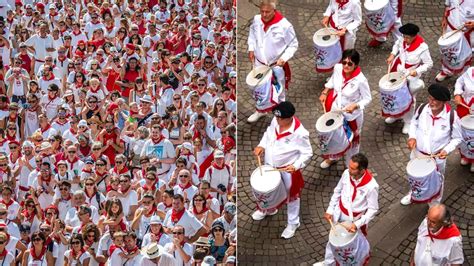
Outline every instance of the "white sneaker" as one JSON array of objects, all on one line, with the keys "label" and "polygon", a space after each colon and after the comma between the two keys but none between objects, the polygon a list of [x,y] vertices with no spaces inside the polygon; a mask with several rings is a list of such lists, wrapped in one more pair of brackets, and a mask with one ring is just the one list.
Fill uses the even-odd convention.
[{"label": "white sneaker", "polygon": [[267,216],[272,216],[278,213],[278,209],[276,209],[272,212],[264,212],[259,210],[255,211],[252,215],[252,218],[257,221],[264,219]]},{"label": "white sneaker", "polygon": [[314,264],[312,265],[314,266],[325,266],[324,261],[320,261],[322,262],[318,262]]},{"label": "white sneaker", "polygon": [[388,124],[392,124],[399,120],[400,119],[392,117],[388,117],[385,119],[385,123]]},{"label": "white sneaker", "polygon": [[463,167],[464,166],[468,165],[468,161],[464,158],[461,158],[460,163]]},{"label": "white sneaker", "polygon": [[472,163],[470,167],[470,172],[473,172],[474,174],[474,163]]},{"label": "white sneaker", "polygon": [[437,82],[441,82],[443,81],[448,77],[450,77],[442,72],[441,72],[437,74],[436,78],[435,78]]},{"label": "white sneaker", "polygon": [[411,193],[409,193],[409,194],[403,197],[400,202],[402,205],[406,206],[411,204]]},{"label": "white sneaker", "polygon": [[283,232],[281,236],[282,238],[289,239],[293,237],[298,227],[299,229],[300,223],[294,225],[290,224],[289,223]]},{"label": "white sneaker", "polygon": [[261,118],[266,116],[266,113],[258,112],[257,111],[253,113],[247,120],[248,123],[254,123],[256,122]]},{"label": "white sneaker", "polygon": [[402,129],[402,133],[406,135],[409,133],[410,125],[409,123],[404,123],[404,125]]},{"label": "white sneaker", "polygon": [[321,168],[324,169],[329,168],[331,165],[335,163],[335,161],[327,159],[323,161],[320,165]]}]

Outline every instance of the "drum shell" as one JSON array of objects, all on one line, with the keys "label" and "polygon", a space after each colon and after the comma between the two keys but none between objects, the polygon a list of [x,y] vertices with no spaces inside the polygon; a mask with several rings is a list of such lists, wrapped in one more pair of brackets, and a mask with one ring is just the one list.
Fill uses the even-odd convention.
[{"label": "drum shell", "polygon": [[[381,37],[385,37],[392,29],[396,19],[396,16],[393,9],[390,5],[389,1],[385,1],[385,5],[381,8],[375,9],[369,9],[367,4],[371,3],[367,0],[366,0],[364,4],[364,11],[366,19],[365,18],[366,25],[370,33],[377,36]],[[384,1],[382,0],[377,0],[377,2]]]},{"label": "drum shell", "polygon": [[318,128],[318,125],[321,124],[320,119],[323,119],[325,115],[322,115],[316,123],[316,128],[317,136],[319,143],[319,147],[321,151],[322,156],[325,158],[335,157],[343,155],[345,151],[349,149],[351,142],[353,138],[353,133],[345,120],[340,127],[335,128],[331,131],[324,131],[320,128]]},{"label": "drum shell", "polygon": [[386,75],[379,81],[379,85],[381,97],[382,115],[385,117],[400,117],[404,115],[410,109],[413,102],[413,97],[410,91],[406,80],[396,86],[389,88],[385,86],[387,84],[383,80],[388,80],[392,74],[392,73]]},{"label": "drum shell", "polygon": [[466,65],[470,62],[472,55],[471,47],[468,42],[466,38],[462,32],[458,32],[453,34],[453,32],[449,32],[441,36],[438,41],[439,49],[442,58],[442,62],[443,66],[449,70],[454,73],[458,73],[462,71]]},{"label": "drum shell", "polygon": [[357,231],[355,237],[349,242],[343,245],[336,246],[329,240],[329,246],[334,256],[335,261],[340,265],[364,265],[369,256],[370,246],[366,238],[363,234]]},{"label": "drum shell", "polygon": [[[260,169],[258,168],[251,173],[250,181],[253,193],[258,209],[263,210],[271,210],[279,207],[286,202],[288,195],[286,188],[281,176],[280,172],[276,171],[266,172],[266,171],[274,169],[273,167],[266,165],[262,166],[262,171],[263,177],[260,173]],[[267,189],[256,188],[255,182],[262,181],[261,177],[266,179],[264,182],[271,185],[266,188]],[[269,182],[266,181],[268,179],[273,179]],[[259,179],[258,181],[255,179]]]},{"label": "drum shell", "polygon": [[[247,84],[252,91],[252,97],[255,101],[257,111],[264,112],[272,111],[270,110],[279,103],[280,94],[284,93],[284,89],[279,82],[273,83],[272,80],[272,76],[275,71],[275,75],[279,74],[283,75],[283,68],[275,68],[269,70],[271,71],[260,80],[262,81],[255,84],[250,84],[253,82],[247,82]],[[249,76],[253,75],[251,71],[247,76],[247,80],[249,80]],[[255,68],[258,69],[259,67]]]},{"label": "drum shell", "polygon": [[[341,44],[339,40],[331,42],[325,43],[318,43],[316,39],[316,35],[320,34],[324,34],[325,31],[328,31],[328,29],[319,29],[315,34],[313,38],[315,58],[315,63],[316,71],[321,72],[327,72],[332,70],[335,64],[339,63],[342,58],[342,49]],[[336,30],[329,30],[334,33]]]},{"label": "drum shell", "polygon": [[467,159],[472,160],[474,160],[474,124],[471,123],[474,121],[474,115],[469,115],[462,118],[461,121],[462,141],[460,145],[460,151],[463,156]]},{"label": "drum shell", "polygon": [[[410,185],[412,202],[417,203],[421,203],[430,202],[434,198],[438,196],[441,190],[442,186],[442,177],[441,173],[437,171],[436,167],[436,163],[434,159],[426,158],[421,159],[419,158],[415,158],[408,163],[407,168],[407,172],[408,180]],[[426,171],[417,163],[421,162],[416,160],[425,160],[430,161]],[[420,174],[415,174],[412,172],[416,169],[418,171],[422,170],[426,173]],[[428,170],[433,168],[432,166],[434,163],[434,170]]]}]

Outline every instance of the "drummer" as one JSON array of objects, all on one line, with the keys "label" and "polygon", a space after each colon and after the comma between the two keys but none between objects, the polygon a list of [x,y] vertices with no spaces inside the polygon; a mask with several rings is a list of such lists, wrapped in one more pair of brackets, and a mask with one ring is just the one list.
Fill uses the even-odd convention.
[{"label": "drummer", "polygon": [[[391,32],[394,40],[396,41],[402,38],[402,34],[400,33],[399,29],[402,25],[401,19],[403,7],[403,0],[390,0],[389,2],[390,6],[393,10],[395,15],[395,20],[393,25],[389,32],[387,34]],[[387,36],[386,35],[382,36],[378,36],[374,35],[369,29],[369,32],[372,36],[373,39],[368,43],[369,48],[370,47],[377,47],[383,44],[387,40]]]},{"label": "drummer", "polygon": [[[438,171],[444,176],[446,165],[446,159],[449,153],[455,150],[462,140],[460,120],[455,112],[451,108],[448,102],[450,101],[450,91],[445,87],[439,84],[431,84],[428,89],[429,94],[428,99],[428,103],[420,105],[416,111],[416,113],[411,122],[409,133],[409,138],[407,143],[408,147],[411,151],[410,160],[422,156],[435,156]],[[411,204],[411,190],[406,196],[401,199],[401,205],[407,205]],[[437,198],[433,199],[431,203],[439,203],[442,197],[443,187],[442,184],[441,193]],[[444,183],[444,177],[442,182]]]},{"label": "drummer", "polygon": [[464,263],[462,236],[459,230],[453,221],[450,213],[446,206],[442,204],[438,204],[431,206],[426,217],[419,226],[417,240],[414,252],[411,258],[410,265],[463,265],[463,261]]},{"label": "drummer", "polygon": [[[295,115],[295,108],[292,103],[286,101],[280,103],[272,110],[274,117],[270,125],[267,129],[258,145],[254,150],[254,154],[257,156],[264,154],[264,163],[282,170],[281,174],[286,188],[289,191],[287,215],[288,224],[281,236],[286,239],[292,238],[300,224],[299,212],[300,208],[300,194],[304,186],[304,181],[300,170],[305,167],[311,158],[313,154],[312,148],[309,139],[309,133]],[[271,213],[258,210],[251,215],[254,220],[262,220],[268,215],[273,215],[277,213],[277,210]]]},{"label": "drummer", "polygon": [[[273,74],[281,89],[281,93],[279,97],[279,102],[285,101],[285,89],[288,89],[288,84],[291,77],[290,68],[288,62],[294,55],[298,47],[298,43],[294,29],[292,25],[280,12],[276,10],[276,0],[261,0],[260,5],[260,15],[255,16],[249,33],[248,42],[249,58],[251,63],[255,66],[266,65],[272,67]],[[265,116],[267,112],[271,111],[275,104],[268,103],[270,107],[266,110],[257,110],[246,120],[250,123],[253,123]]]},{"label": "drummer", "polygon": [[[473,49],[474,47],[474,5],[472,1],[452,0],[445,0],[445,10],[442,22],[442,32],[448,32],[463,28],[464,34]],[[436,81],[440,82],[453,75],[453,74],[450,70],[443,66],[442,67],[441,72],[438,73],[436,77]]]},{"label": "drummer", "polygon": [[[457,105],[456,110],[460,119],[467,115],[474,110],[474,67],[470,67],[458,78],[455,85],[454,96],[454,103]],[[461,158],[460,165],[466,165],[471,164],[470,169],[471,172],[474,172],[474,160],[472,159],[465,158],[461,152]]]},{"label": "drummer", "polygon": [[[352,156],[348,168],[343,172],[342,176],[337,185],[332,196],[328,207],[324,216],[325,219],[334,223],[349,222],[350,226],[347,228],[349,232],[355,232],[359,229],[366,237],[367,233],[367,226],[379,210],[378,199],[379,186],[368,169],[368,159],[364,154],[359,153]],[[328,242],[326,249],[325,259],[322,265],[333,265],[334,261],[334,257]]]},{"label": "drummer", "polygon": [[324,16],[321,22],[324,27],[328,27],[329,26],[336,30],[337,30],[337,35],[341,37],[341,44],[342,50],[354,49],[356,41],[356,33],[361,25],[362,19],[362,13],[360,0],[330,0],[329,5],[323,15]]},{"label": "drummer", "polygon": [[[424,86],[420,79],[421,75],[428,71],[433,65],[428,46],[424,41],[424,39],[418,34],[420,30],[418,26],[411,23],[407,23],[400,28],[400,31],[403,35],[403,39],[397,40],[394,45],[391,53],[387,60],[387,62],[391,68],[390,72],[401,72],[408,76],[407,80],[409,88],[412,93],[421,87]],[[404,122],[404,126],[402,130],[402,134],[408,134],[411,118],[413,117],[415,101],[414,101],[412,109],[405,114],[402,118]],[[391,124],[397,121],[399,118],[389,117],[385,119],[386,124]],[[415,100],[415,95],[412,96]]]},{"label": "drummer", "polygon": [[348,166],[351,156],[359,152],[360,144],[360,137],[363,121],[363,109],[371,102],[372,98],[368,82],[366,78],[359,67],[360,57],[359,53],[355,50],[345,50],[342,56],[342,64],[335,64],[334,71],[331,77],[325,85],[325,87],[320,96],[319,99],[326,112],[340,110],[344,111],[344,116],[354,134],[354,138],[348,151],[344,154],[326,156],[325,160],[321,163],[320,167],[324,169],[329,167],[344,155],[346,166]]}]

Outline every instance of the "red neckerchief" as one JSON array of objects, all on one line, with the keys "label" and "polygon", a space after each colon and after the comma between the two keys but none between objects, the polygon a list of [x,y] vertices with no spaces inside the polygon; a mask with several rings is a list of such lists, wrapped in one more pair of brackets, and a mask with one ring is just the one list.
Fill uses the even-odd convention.
[{"label": "red neckerchief", "polygon": [[436,234],[432,234],[428,227],[428,235],[425,236],[429,236],[433,243],[434,241],[434,239],[442,239],[442,240],[451,238],[452,237],[456,237],[461,235],[459,230],[455,224],[450,225],[452,226],[447,227],[443,226],[439,233],[435,235]]},{"label": "red neckerchief", "polygon": [[63,201],[70,201],[72,197],[71,194],[68,194],[66,198],[63,198],[61,197],[62,202]]},{"label": "red neckerchief", "polygon": [[89,174],[92,173],[92,170],[89,170],[84,169],[81,171]]},{"label": "red neckerchief", "polygon": [[155,145],[160,143],[165,137],[163,135],[159,135],[161,136],[157,139],[152,138],[152,140],[151,138],[153,144],[155,144]]},{"label": "red neckerchief", "polygon": [[178,6],[183,7],[185,3],[185,1],[180,2],[179,0],[177,2]]},{"label": "red neckerchief", "polygon": [[203,204],[203,209],[199,212],[195,209],[197,208],[193,208],[193,214],[195,215],[199,215],[205,213],[208,209],[206,205],[206,203]]},{"label": "red neckerchief", "polygon": [[107,171],[104,171],[102,174],[96,171],[95,173],[97,177],[98,176],[101,180],[107,173]]},{"label": "red neckerchief", "polygon": [[169,85],[163,88],[162,89],[163,94],[165,91],[169,89],[173,89],[173,87]]},{"label": "red neckerchief", "polygon": [[85,248],[80,248],[82,249],[78,252],[80,253],[76,253],[74,249],[71,249],[71,254],[72,256],[75,260],[79,260],[80,256],[86,251]]},{"label": "red neckerchief", "polygon": [[8,253],[8,252],[4,247],[4,250],[0,253],[0,257],[5,257]]},{"label": "red neckerchief", "polygon": [[142,187],[142,188],[145,192],[150,191],[154,191],[155,189],[155,185],[156,187],[157,180],[155,180],[153,184],[150,188],[148,188],[146,182]]},{"label": "red neckerchief", "polygon": [[[436,117],[431,114],[430,117],[431,115],[432,121],[432,125],[434,126],[436,120],[438,120],[442,118],[443,117],[437,116],[439,117]],[[446,111],[448,114],[451,110],[451,106],[447,104],[445,105],[446,109]]]},{"label": "red neckerchief", "polygon": [[106,29],[109,33],[110,32],[114,29],[114,25],[110,26],[112,27],[107,27],[106,25]]},{"label": "red neckerchief", "polygon": [[284,18],[282,14],[279,11],[275,10],[275,12],[274,16],[270,21],[266,22],[262,20],[264,27],[265,28],[263,28],[265,32],[267,31],[269,27],[279,22]]},{"label": "red neckerchief", "polygon": [[192,185],[191,181],[190,183],[189,181],[186,185],[178,184],[179,186],[183,191],[191,187]]},{"label": "red neckerchief", "polygon": [[123,174],[129,171],[130,170],[126,167],[124,167],[119,171],[116,166],[113,168],[113,172],[119,175]]},{"label": "red neckerchief", "polygon": [[218,170],[221,170],[225,168],[225,163],[221,166],[217,165],[217,164],[214,160],[212,163],[212,167],[213,167]]},{"label": "red neckerchief", "polygon": [[[275,127],[276,140],[278,140],[284,137],[288,136],[292,134],[290,131],[286,131],[285,133],[280,134],[276,128]],[[293,131],[295,131],[300,127],[301,123],[298,118],[294,117],[295,124],[294,127]]]},{"label": "red neckerchief", "polygon": [[416,50],[423,42],[424,44],[424,40],[420,35],[416,35],[415,39],[412,42],[409,46],[405,43],[407,42],[403,42],[403,47],[407,52],[411,52]]},{"label": "red neckerchief", "polygon": [[112,256],[113,252],[117,249],[119,249],[123,251],[121,247],[119,247],[114,244],[112,244],[109,249],[109,256]]},{"label": "red neckerchief", "polygon": [[168,205],[164,202],[163,201],[163,205],[165,206],[165,209],[170,209],[168,208],[172,207],[172,203]]},{"label": "red neckerchief", "polygon": [[344,79],[343,88],[345,87],[348,82],[349,81],[356,77],[357,76],[361,73],[361,70],[359,66],[351,73],[352,74],[346,77],[345,72],[344,74],[344,70],[342,70],[342,75]]},{"label": "red neckerchief", "polygon": [[356,197],[357,192],[357,188],[361,187],[369,183],[372,179],[372,175],[369,170],[366,169],[361,181],[357,186],[354,181],[353,181],[351,177],[349,177],[350,182],[353,187],[354,188],[352,198],[352,200],[353,202]]},{"label": "red neckerchief", "polygon": [[99,85],[95,91],[91,85],[90,90],[91,92],[96,93],[100,90],[100,86]]},{"label": "red neckerchief", "polygon": [[6,144],[7,140],[8,139],[4,139],[0,141],[0,146],[3,146],[5,142]]},{"label": "red neckerchief", "polygon": [[71,171],[73,169],[73,165],[77,162],[79,161],[79,157],[75,156],[73,160],[72,161],[67,158],[67,162],[70,163],[70,167]]},{"label": "red neckerchief", "polygon": [[62,126],[66,124],[67,122],[68,124],[68,120],[66,118],[64,122],[62,122],[58,119],[57,121],[56,119],[56,123]]},{"label": "red neckerchief", "polygon": [[336,2],[338,5],[338,9],[342,9],[344,6],[345,5],[350,1],[348,0],[336,0]]},{"label": "red neckerchief", "polygon": [[20,154],[16,154],[17,156],[15,160],[13,158],[14,153],[11,153],[9,156],[10,161],[14,164],[15,162],[16,164],[16,161],[20,158]]},{"label": "red neckerchief", "polygon": [[90,203],[91,202],[93,197],[95,196],[97,192],[93,192],[92,195],[89,196],[87,189],[84,191],[86,195],[89,199]]},{"label": "red neckerchief", "polygon": [[158,244],[160,240],[162,235],[163,235],[163,232],[159,232],[158,234],[151,233],[154,235],[155,235],[156,239],[156,241]]},{"label": "red neckerchief", "polygon": [[131,187],[129,187],[126,189],[124,190],[121,186],[120,188],[120,192],[122,193],[126,193]]},{"label": "red neckerchief", "polygon": [[74,130],[72,127],[68,130],[74,135],[78,134],[77,133],[77,130]]},{"label": "red neckerchief", "polygon": [[11,136],[7,134],[6,139],[9,141],[15,141],[16,139],[16,133],[12,136]]},{"label": "red neckerchief", "polygon": [[209,56],[214,57],[215,51],[216,50],[212,51],[209,51],[209,49],[207,47],[205,52],[206,52]]},{"label": "red neckerchief", "polygon": [[49,177],[45,179],[42,175],[40,175],[41,177],[41,181],[46,183],[46,185],[49,185],[49,181],[50,182],[52,178],[51,179],[51,175],[49,175]]},{"label": "red neckerchief", "polygon": [[45,245],[44,244],[40,254],[37,256],[35,252],[35,248],[33,247],[30,248],[30,254],[32,257],[34,262],[35,259],[36,260],[41,260],[42,262],[43,257],[46,252],[46,250],[47,250]]},{"label": "red neckerchief", "polygon": [[89,155],[89,154],[91,150],[91,146],[89,145],[85,146],[86,147],[79,146],[79,149],[83,155],[87,155],[85,156]]},{"label": "red neckerchief", "polygon": [[89,247],[90,247],[94,244],[94,240],[89,240],[88,236],[85,240],[85,245]]},{"label": "red neckerchief", "polygon": [[154,204],[152,208],[147,214],[146,212],[145,217],[149,217],[155,213],[157,209],[157,208]]},{"label": "red neckerchief", "polygon": [[199,130],[197,130],[194,128],[193,132],[193,136],[192,140],[201,139],[201,135]]},{"label": "red neckerchief", "polygon": [[52,126],[48,123],[45,129],[42,129],[40,126],[41,133],[44,134],[44,132],[48,131],[51,127]]},{"label": "red neckerchief", "polygon": [[14,202],[14,200],[10,199],[10,201],[11,202],[7,203],[2,199],[1,198],[0,203],[1,203],[5,204],[7,209],[8,211],[8,209]]},{"label": "red neckerchief", "polygon": [[213,199],[212,195],[211,194],[207,194],[209,195],[205,198],[208,199]]},{"label": "red neckerchief", "polygon": [[183,208],[181,211],[177,212],[173,209],[172,208],[171,218],[172,222],[176,224],[177,223],[178,223],[181,218],[184,214],[185,213],[185,209]]},{"label": "red neckerchief", "polygon": [[50,81],[54,79],[55,77],[53,73],[49,73],[51,74],[50,77],[51,78],[47,78],[43,76],[42,79],[45,81]]},{"label": "red neckerchief", "polygon": [[127,253],[127,254],[131,254],[137,251],[138,249],[138,247],[136,246],[132,249],[126,249]]}]

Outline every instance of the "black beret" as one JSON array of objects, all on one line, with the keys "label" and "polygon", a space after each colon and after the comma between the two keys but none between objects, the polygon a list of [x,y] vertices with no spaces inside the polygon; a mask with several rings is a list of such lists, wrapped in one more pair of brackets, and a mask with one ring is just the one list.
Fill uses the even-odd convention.
[{"label": "black beret", "polygon": [[402,34],[412,36],[416,36],[419,32],[420,30],[418,26],[414,24],[410,23],[408,23],[399,28],[399,30]]},{"label": "black beret", "polygon": [[431,84],[428,89],[429,94],[435,99],[439,101],[450,101],[451,97],[451,96],[450,92],[448,88],[440,84],[434,83],[436,84]]},{"label": "black beret", "polygon": [[291,118],[295,113],[295,109],[294,105],[290,102],[289,101],[285,101],[280,103],[272,109],[272,113],[273,113],[275,117],[284,118]]}]

